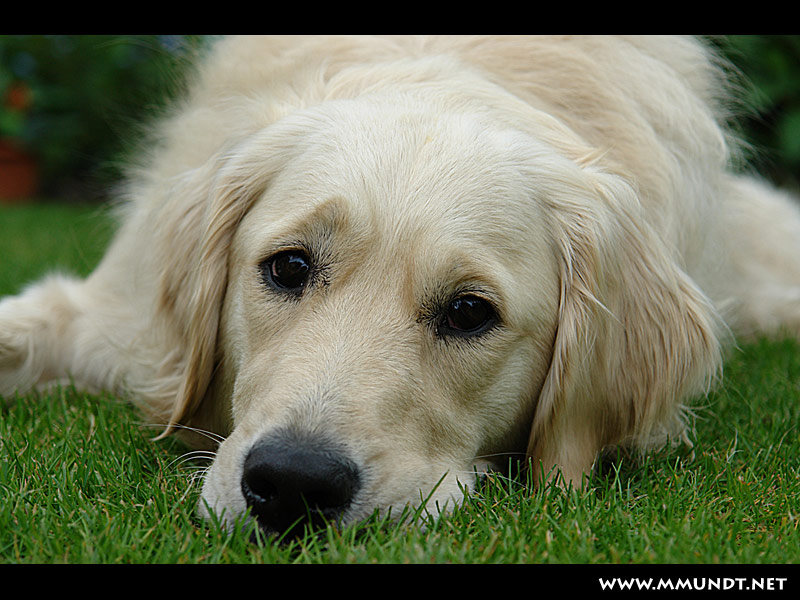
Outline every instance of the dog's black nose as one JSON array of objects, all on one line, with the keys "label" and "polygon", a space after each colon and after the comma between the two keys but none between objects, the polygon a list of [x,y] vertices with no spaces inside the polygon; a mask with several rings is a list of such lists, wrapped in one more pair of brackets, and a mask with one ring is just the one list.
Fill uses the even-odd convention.
[{"label": "dog's black nose", "polygon": [[317,527],[336,522],[350,504],[359,486],[359,469],[342,451],[329,441],[282,431],[263,438],[253,446],[245,461],[241,485],[244,497],[263,530],[280,533],[287,532],[287,536],[300,535],[307,524]]}]

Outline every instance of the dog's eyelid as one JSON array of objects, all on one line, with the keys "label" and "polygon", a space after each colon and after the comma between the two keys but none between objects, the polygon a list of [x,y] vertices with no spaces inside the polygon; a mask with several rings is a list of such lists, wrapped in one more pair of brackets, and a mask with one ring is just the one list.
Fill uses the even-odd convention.
[{"label": "dog's eyelid", "polygon": [[458,289],[456,293],[452,296],[451,300],[462,298],[468,296],[473,296],[489,303],[495,307],[498,303],[498,299],[496,294],[481,287],[470,286]]},{"label": "dog's eyelid", "polygon": [[492,287],[478,283],[468,284],[457,288],[447,301],[447,304],[457,299],[469,296],[473,296],[482,300],[491,305],[498,316],[502,313],[501,308],[503,303],[501,299],[501,295],[496,292]]},{"label": "dog's eyelid", "polygon": [[281,253],[294,251],[307,254],[308,256],[313,258],[315,254],[312,250],[309,245],[302,241],[297,240],[290,241],[272,244],[265,250],[262,251],[258,264],[262,264],[271,258]]}]

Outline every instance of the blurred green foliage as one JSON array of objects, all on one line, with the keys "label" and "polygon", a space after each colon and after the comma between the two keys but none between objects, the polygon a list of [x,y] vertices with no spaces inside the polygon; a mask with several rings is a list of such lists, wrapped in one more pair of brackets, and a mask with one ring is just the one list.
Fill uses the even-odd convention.
[{"label": "blurred green foliage", "polygon": [[733,35],[716,40],[724,54],[739,70],[744,79],[742,90],[743,99],[747,111],[741,116],[740,125],[746,140],[752,144],[756,153],[754,159],[759,171],[779,184],[800,190],[800,35],[764,36]]},{"label": "blurred green foliage", "polygon": [[[202,36],[120,36],[0,35],[0,135],[14,135],[37,155],[43,176],[42,195],[102,198],[104,189],[118,176],[120,159],[138,136],[136,125],[158,109],[180,90],[180,75],[195,50],[203,44]],[[753,110],[742,115],[741,124],[744,136],[759,152],[756,160],[759,170],[780,184],[800,187],[800,36],[736,36],[713,40],[752,84],[744,87],[745,104]],[[20,96],[19,83],[26,87]]]},{"label": "blurred green foliage", "polygon": [[0,37],[0,135],[14,137],[37,156],[42,178],[42,194],[50,196],[102,197],[105,185],[119,174],[118,163],[132,139],[137,136],[137,123],[160,107],[179,89],[177,76],[191,51],[199,42],[198,38],[185,36],[5,35]]}]

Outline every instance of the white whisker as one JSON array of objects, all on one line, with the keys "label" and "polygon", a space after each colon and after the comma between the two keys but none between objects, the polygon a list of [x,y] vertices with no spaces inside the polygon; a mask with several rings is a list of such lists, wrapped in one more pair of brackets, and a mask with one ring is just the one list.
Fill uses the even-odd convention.
[{"label": "white whisker", "polygon": [[528,455],[524,452],[501,452],[497,453],[479,455],[476,455],[473,460],[485,459],[498,458],[524,458]]},{"label": "white whisker", "polygon": [[210,468],[211,467],[205,467],[203,468],[198,468],[194,470],[189,475],[190,486],[193,486],[199,483],[202,485],[203,480],[204,480],[206,475]]},{"label": "white whisker", "polygon": [[169,464],[170,467],[177,466],[181,466],[186,463],[195,460],[204,460],[213,461],[216,457],[216,453],[204,450],[197,450],[188,452],[177,457]]},{"label": "white whisker", "polygon": [[[225,441],[226,437],[212,431],[180,424],[173,424],[172,427],[176,429],[182,429],[196,433],[218,443],[221,443]],[[142,426],[147,427],[167,428],[167,424],[149,423],[143,423]]]}]

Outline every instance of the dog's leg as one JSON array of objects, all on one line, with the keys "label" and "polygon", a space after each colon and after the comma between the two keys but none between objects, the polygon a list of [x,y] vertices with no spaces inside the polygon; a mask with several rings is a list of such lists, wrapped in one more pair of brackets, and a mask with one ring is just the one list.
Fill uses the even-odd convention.
[{"label": "dog's leg", "polygon": [[723,292],[716,300],[723,315],[735,334],[746,337],[762,334],[788,333],[800,337],[800,200],[765,183],[749,178],[742,177],[731,180],[725,211],[721,218],[727,221],[724,229],[726,239],[720,241],[728,268],[720,269],[719,284],[713,287]]},{"label": "dog's leg", "polygon": [[116,375],[109,346],[102,341],[109,336],[100,329],[114,326],[102,317],[101,298],[96,298],[87,285],[87,281],[62,275],[52,275],[28,288],[20,295],[3,299],[0,303],[0,394],[23,393],[35,387],[49,382],[73,379],[77,384],[90,389],[108,388],[113,386]]}]

